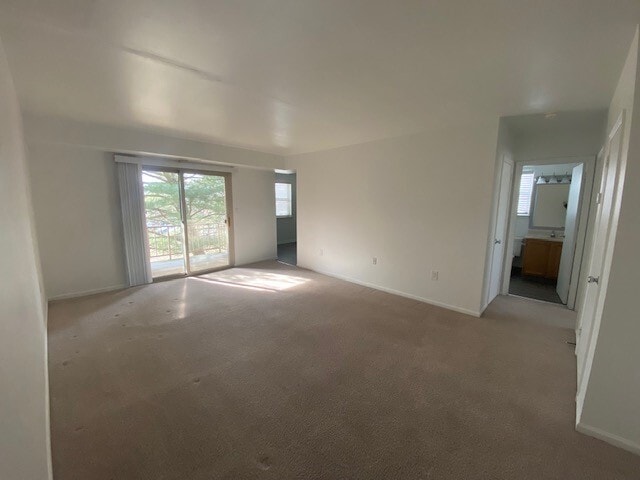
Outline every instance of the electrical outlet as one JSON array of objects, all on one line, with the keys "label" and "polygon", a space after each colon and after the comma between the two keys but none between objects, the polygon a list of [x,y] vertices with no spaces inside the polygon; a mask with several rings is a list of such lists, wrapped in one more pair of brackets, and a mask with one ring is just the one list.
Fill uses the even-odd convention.
[{"label": "electrical outlet", "polygon": [[378,258],[376,257],[372,257],[372,263],[373,265],[377,265],[378,262]]},{"label": "electrical outlet", "polygon": [[439,276],[439,272],[435,270],[432,270],[431,273],[431,280],[434,281],[438,281]]}]

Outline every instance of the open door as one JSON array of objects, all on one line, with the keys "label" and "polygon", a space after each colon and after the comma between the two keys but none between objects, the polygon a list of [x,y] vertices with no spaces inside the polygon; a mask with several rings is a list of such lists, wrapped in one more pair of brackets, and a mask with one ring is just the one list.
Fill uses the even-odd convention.
[{"label": "open door", "polygon": [[507,234],[507,223],[509,212],[509,202],[511,195],[511,182],[513,174],[513,164],[503,160],[499,188],[498,202],[496,214],[496,221],[493,240],[493,248],[491,260],[491,266],[487,302],[488,305],[500,292],[500,288],[502,281],[503,265],[505,253]]},{"label": "open door", "polygon": [[584,165],[581,164],[573,168],[572,175],[567,204],[567,208],[565,226],[565,238],[563,244],[561,256],[556,290],[563,304],[567,305],[569,298],[569,291],[572,274],[579,221],[584,169]]}]

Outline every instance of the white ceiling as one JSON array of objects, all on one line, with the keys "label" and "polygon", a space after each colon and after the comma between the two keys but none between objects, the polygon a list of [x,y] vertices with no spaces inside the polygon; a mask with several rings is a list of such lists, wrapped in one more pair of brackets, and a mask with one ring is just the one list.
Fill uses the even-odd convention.
[{"label": "white ceiling", "polygon": [[503,117],[513,138],[518,140],[525,136],[536,136],[540,138],[547,136],[569,135],[572,132],[582,132],[586,135],[595,135],[604,138],[607,119],[607,109],[574,112],[573,111],[564,111],[556,113],[521,115]]},{"label": "white ceiling", "polygon": [[31,113],[147,130],[283,154],[313,151],[421,131],[437,124],[496,119],[502,115],[607,107],[640,15],[640,0],[233,0],[0,0],[0,31],[24,111]]},{"label": "white ceiling", "polygon": [[538,165],[524,165],[523,168],[524,171],[533,171],[536,176],[541,175],[561,175],[566,174],[571,176],[573,168],[579,164],[577,163],[566,163],[564,164]]}]

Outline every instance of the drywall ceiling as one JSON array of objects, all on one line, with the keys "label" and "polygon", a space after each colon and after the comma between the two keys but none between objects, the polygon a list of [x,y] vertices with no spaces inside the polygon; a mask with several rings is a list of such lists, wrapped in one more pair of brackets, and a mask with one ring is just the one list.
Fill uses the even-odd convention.
[{"label": "drywall ceiling", "polygon": [[605,138],[607,119],[607,109],[575,112],[561,112],[550,114],[535,114],[503,117],[504,122],[510,134],[512,151],[517,161],[525,161],[535,159],[541,159],[558,158],[570,156],[595,156],[601,148]]},{"label": "drywall ceiling", "polygon": [[565,164],[539,165],[527,165],[523,166],[523,171],[533,171],[536,176],[541,175],[572,175],[572,169],[579,163],[567,163]]},{"label": "drywall ceiling", "polygon": [[638,0],[449,0],[445,1],[333,0],[173,0],[0,0],[0,29],[23,109],[30,114],[136,128],[282,154],[307,152],[417,132],[444,123],[485,121],[500,116],[560,110],[603,108],[608,104],[640,15]]},{"label": "drywall ceiling", "polygon": [[594,132],[603,138],[607,120],[607,109],[575,112],[564,112],[513,116],[505,117],[504,120],[508,127],[511,134],[517,138],[528,135],[547,136],[556,135],[557,132],[564,133],[575,131]]}]

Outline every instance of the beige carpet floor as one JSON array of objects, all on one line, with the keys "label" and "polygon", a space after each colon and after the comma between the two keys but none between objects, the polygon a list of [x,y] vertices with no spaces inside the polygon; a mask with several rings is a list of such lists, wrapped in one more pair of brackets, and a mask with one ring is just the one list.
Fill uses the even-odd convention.
[{"label": "beige carpet floor", "polygon": [[53,460],[55,480],[206,479],[640,479],[640,458],[574,431],[575,361],[571,330],[543,323],[567,313],[557,307],[510,298],[497,299],[481,320],[274,262],[270,262],[196,278],[183,279],[51,304],[49,322],[50,374]]}]

